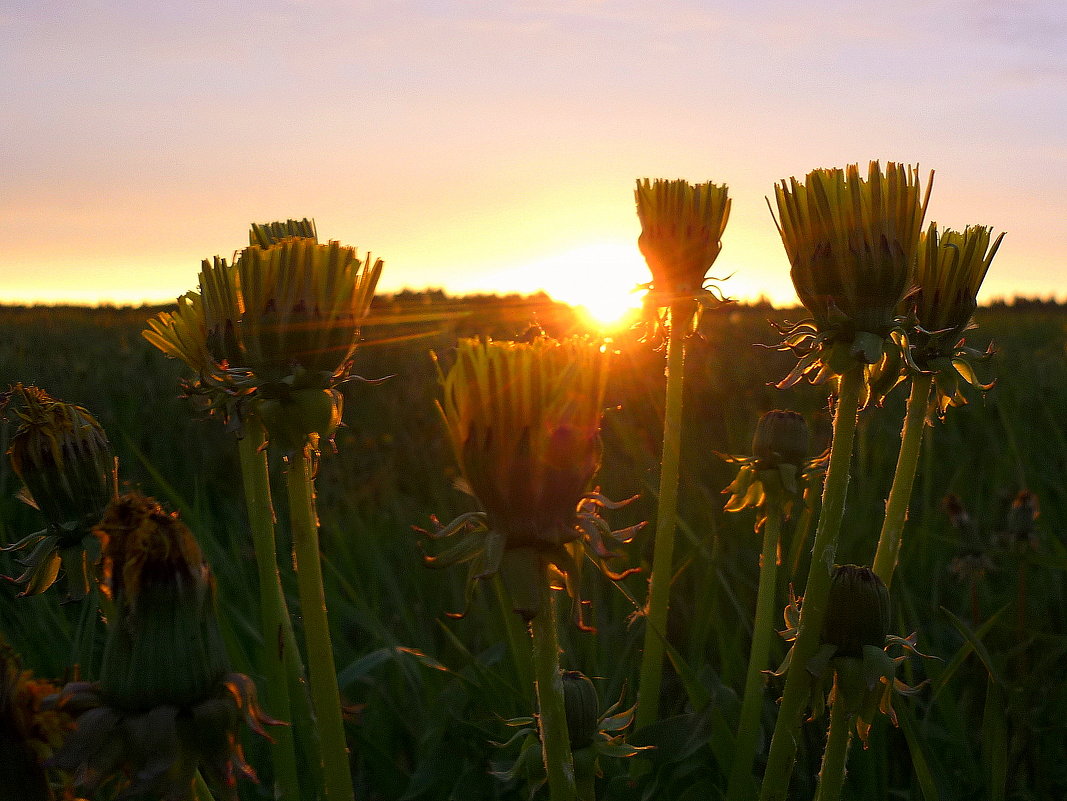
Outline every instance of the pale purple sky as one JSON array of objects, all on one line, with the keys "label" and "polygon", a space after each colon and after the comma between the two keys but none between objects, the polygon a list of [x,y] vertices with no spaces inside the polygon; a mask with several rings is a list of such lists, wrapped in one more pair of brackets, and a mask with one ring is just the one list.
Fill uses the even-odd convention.
[{"label": "pale purple sky", "polygon": [[24,2],[0,1],[0,302],[170,300],[195,285],[200,258],[230,254],[245,242],[247,223],[296,216],[316,217],[320,235],[371,250],[387,262],[381,288],[440,286],[454,292],[547,290],[570,300],[648,280],[634,245],[638,229],[631,190],[638,176],[728,183],[734,210],[714,274],[734,274],[724,288],[735,297],[793,298],[785,256],[764,200],[776,181],[817,168],[892,159],[937,171],[928,219],[955,229],[980,222],[1008,232],[982,297],[1067,293],[1067,5],[1060,0],[1001,2],[711,2],[578,0],[422,2]]}]

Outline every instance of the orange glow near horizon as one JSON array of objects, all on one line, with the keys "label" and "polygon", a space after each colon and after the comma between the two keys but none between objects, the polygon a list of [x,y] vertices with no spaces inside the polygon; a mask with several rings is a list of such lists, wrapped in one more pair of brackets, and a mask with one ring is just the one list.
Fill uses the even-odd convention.
[{"label": "orange glow near horizon", "polygon": [[633,244],[603,240],[582,246],[515,268],[528,276],[535,285],[556,300],[581,309],[588,317],[592,326],[607,330],[626,324],[634,311],[640,308],[645,292],[639,285],[649,282],[650,276],[647,267]]}]

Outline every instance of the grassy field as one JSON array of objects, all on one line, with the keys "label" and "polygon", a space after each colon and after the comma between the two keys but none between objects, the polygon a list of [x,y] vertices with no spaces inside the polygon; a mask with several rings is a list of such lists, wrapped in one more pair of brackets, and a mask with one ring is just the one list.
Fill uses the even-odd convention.
[{"label": "grassy field", "polygon": [[[1067,797],[1067,620],[1067,549],[1062,536],[1067,527],[1067,310],[1041,303],[980,309],[971,344],[996,343],[998,385],[927,432],[893,595],[894,634],[917,632],[921,650],[939,659],[908,662],[908,683],[930,682],[917,697],[897,700],[900,728],[878,721],[868,750],[854,749],[844,797],[859,799],[1053,799]],[[505,719],[532,713],[532,700],[507,652],[497,595],[486,582],[463,620],[446,616],[464,608],[464,571],[428,571],[414,530],[472,509],[470,498],[455,489],[456,467],[434,403],[437,389],[431,349],[446,357],[457,335],[517,336],[534,320],[554,335],[578,330],[577,317],[543,299],[449,299],[410,295],[377,305],[355,372],[384,384],[346,384],[345,425],[322,455],[318,487],[326,586],[358,799],[517,799],[527,797],[524,779],[491,776],[518,753],[492,745],[509,737]],[[716,727],[733,727],[746,668],[760,546],[751,512],[724,514],[722,493],[734,472],[714,452],[747,453],[758,415],[773,408],[795,408],[817,426],[827,424],[825,388],[805,386],[785,392],[771,386],[789,371],[791,356],[753,346],[776,340],[768,321],[800,317],[799,313],[730,305],[706,315],[688,353],[678,549],[668,636],[679,660],[664,685],[662,721],[632,736],[632,742],[656,745],[652,773],[634,787],[626,762],[603,760],[599,798],[713,799],[720,796],[726,771],[716,759]],[[178,396],[185,365],[165,358],[139,335],[153,309],[8,308],[0,308],[0,384],[31,383],[97,414],[120,457],[119,480],[177,509],[199,538],[218,580],[224,631],[235,667],[254,676],[258,629],[255,573],[233,437]],[[608,497],[641,499],[609,516],[615,528],[653,518],[662,429],[663,355],[627,333],[616,338],[599,482]],[[621,697],[632,704],[643,630],[630,620],[647,578],[632,575],[617,588],[596,574],[583,577],[596,634],[563,631],[564,666],[593,676],[603,707]],[[899,388],[883,406],[862,412],[838,562],[870,563],[895,462],[905,398]],[[0,629],[38,674],[58,678],[68,675],[77,610],[58,605],[56,592],[20,599],[12,583],[0,583]],[[6,460],[0,460],[0,544],[41,528],[35,512],[15,499],[18,483]],[[825,730],[822,721],[806,725],[793,787],[799,799],[811,797]],[[786,604],[789,578],[807,574],[795,520],[787,524],[779,608]],[[1028,531],[1011,507],[1023,490],[1035,496],[1041,512]],[[646,565],[651,551],[650,526],[628,547],[622,565]],[[265,778],[271,773],[261,743],[248,742],[250,760]],[[773,723],[776,692],[768,693],[762,714],[767,732]],[[284,491],[275,492],[281,536],[286,537]],[[17,565],[0,553],[0,574],[14,575]],[[257,786],[245,784],[242,799],[265,797]],[[712,703],[696,704],[693,680]],[[785,643],[774,643],[771,663],[782,659]]]}]

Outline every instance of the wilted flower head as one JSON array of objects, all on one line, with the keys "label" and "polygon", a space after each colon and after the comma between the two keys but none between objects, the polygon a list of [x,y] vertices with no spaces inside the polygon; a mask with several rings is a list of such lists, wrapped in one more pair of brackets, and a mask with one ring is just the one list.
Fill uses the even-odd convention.
[{"label": "wilted flower head", "polygon": [[89,533],[116,492],[116,465],[106,433],[94,417],[82,407],[56,400],[37,387],[16,384],[0,396],[0,410],[17,423],[8,451],[13,470],[24,483],[23,498],[43,514],[48,524],[46,529],[7,546],[3,550],[28,550],[28,555],[20,560],[27,570],[15,580],[24,586],[24,596],[42,592],[54,583],[61,567],[66,571],[68,596],[82,598],[88,592],[90,567],[98,560],[98,547]]},{"label": "wilted flower head", "polygon": [[43,763],[60,747],[64,734],[72,725],[71,717],[60,711],[48,708],[44,700],[59,690],[54,684],[45,680],[33,678],[30,671],[23,670],[18,656],[10,646],[0,638],[0,780],[3,786],[0,797],[28,801],[51,801],[54,797]]},{"label": "wilted flower head", "polygon": [[91,792],[105,785],[176,801],[190,799],[197,769],[228,798],[234,799],[235,772],[254,778],[237,742],[237,721],[242,717],[255,732],[263,734],[261,723],[268,722],[256,704],[254,686],[247,677],[231,672],[214,610],[214,583],[193,535],[177,518],[148,497],[124,495],[111,506],[97,529],[105,542],[105,587],[114,603],[99,683],[69,683],[59,697],[59,707],[77,718],[77,728],[51,764],[75,772],[79,786]]},{"label": "wilted flower head", "polygon": [[443,397],[440,407],[466,483],[485,511],[459,519],[439,533],[439,537],[463,531],[477,518],[483,519],[490,532],[457,546],[454,557],[431,559],[446,564],[474,560],[477,578],[500,571],[518,609],[528,618],[538,613],[540,592],[548,565],[563,575],[577,574],[582,561],[571,547],[585,534],[601,559],[613,556],[603,545],[605,526],[595,512],[596,506],[616,506],[602,496],[587,491],[601,460],[599,428],[607,375],[608,349],[599,342],[576,339],[561,341],[539,336],[528,342],[461,340],[454,365],[442,378]]},{"label": "wilted flower head", "polygon": [[914,299],[914,313],[918,324],[910,335],[911,346],[910,355],[913,369],[934,373],[935,392],[931,400],[931,412],[943,417],[948,407],[965,405],[961,382],[977,386],[984,391],[993,386],[979,382],[976,367],[991,356],[992,348],[984,352],[964,345],[964,331],[974,327],[973,315],[977,307],[977,294],[1003,238],[1003,232],[991,244],[991,228],[984,226],[967,226],[962,233],[948,228],[941,233],[933,222],[920,238],[917,262],[917,281],[920,288]]},{"label": "wilted flower head", "polygon": [[727,186],[708,182],[694,185],[682,180],[638,180],[635,194],[638,214],[642,229],[638,243],[652,274],[651,290],[658,306],[667,306],[674,300],[708,294],[703,288],[707,272],[721,251],[721,237],[728,220],[731,202],[727,194]]},{"label": "wilted flower head", "polygon": [[790,386],[806,374],[817,373],[813,380],[820,381],[843,372],[856,363],[875,366],[895,347],[890,335],[902,329],[897,306],[915,286],[914,259],[931,184],[922,196],[916,168],[890,162],[883,174],[878,161],[872,161],[865,179],[855,164],[844,169],[821,169],[810,172],[801,183],[795,177],[775,185],[778,213],[776,222],[791,265],[791,276],[799,297],[814,319],[786,329],[782,346],[795,352],[802,360],[782,385]]}]

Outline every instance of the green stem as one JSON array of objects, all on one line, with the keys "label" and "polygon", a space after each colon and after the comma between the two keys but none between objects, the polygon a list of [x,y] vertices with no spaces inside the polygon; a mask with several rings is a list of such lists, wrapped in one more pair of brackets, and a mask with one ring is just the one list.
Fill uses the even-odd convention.
[{"label": "green stem", "polygon": [[[239,453],[246,505],[253,541],[258,576],[263,647],[260,656],[260,665],[264,678],[264,697],[267,713],[274,717],[289,721],[291,715],[286,650],[294,645],[291,623],[277,565],[274,516],[265,446],[266,436],[263,426],[256,418],[244,420],[243,435],[239,442]],[[275,787],[282,797],[300,797],[300,792],[293,732],[290,726],[275,729],[271,749]]]},{"label": "green stem", "polygon": [[840,798],[845,776],[847,759],[851,739],[850,716],[845,710],[845,704],[839,699],[831,707],[830,720],[815,801],[836,801]]},{"label": "green stem", "polygon": [[662,457],[654,548],[647,599],[644,644],[639,680],[635,731],[657,720],[661,685],[670,590],[673,573],[673,553],[676,524],[681,442],[685,339],[689,332],[692,319],[692,300],[674,301],[671,307],[670,330],[667,347],[666,392]]},{"label": "green stem", "polygon": [[918,463],[924,431],[927,406],[933,374],[917,374],[912,377],[912,385],[902,430],[900,450],[872,569],[889,587],[898,560],[902,537]]},{"label": "green stem", "polygon": [[825,481],[821,513],[812,550],[812,558],[801,609],[801,618],[772,741],[760,797],[761,801],[785,801],[796,754],[799,731],[811,685],[811,675],[806,668],[808,661],[817,651],[826,608],[849,480],[849,470],[857,422],[859,399],[864,379],[862,366],[856,365],[841,376],[834,422],[834,432],[829,464]]},{"label": "green stem", "polygon": [[323,772],[326,797],[330,801],[352,801],[354,794],[342,716],[336,669],[334,664],[321,568],[311,449],[308,445],[302,455],[291,458],[286,477],[292,528],[294,565],[297,575],[309,673],[311,695],[321,747]]},{"label": "green stem", "polygon": [[577,794],[574,764],[570,746],[562,677],[559,661],[560,650],[557,631],[555,598],[546,576],[542,584],[541,592],[546,594],[540,613],[530,621],[534,682],[538,705],[538,716],[544,765],[547,773],[551,801],[576,801]]},{"label": "green stem", "polygon": [[529,648],[520,616],[513,611],[511,602],[499,574],[495,574],[492,580],[496,596],[505,627],[505,633],[518,684],[524,694],[524,700],[528,706],[530,700],[529,693],[533,685],[533,676],[530,669]]},{"label": "green stem", "polygon": [[764,509],[767,516],[764,527],[755,615],[748,667],[734,757],[729,780],[728,801],[741,801],[752,796],[752,771],[760,730],[760,716],[764,693],[763,671],[766,667],[773,635],[777,577],[777,560],[780,536],[781,506],[778,488],[769,488]]}]

